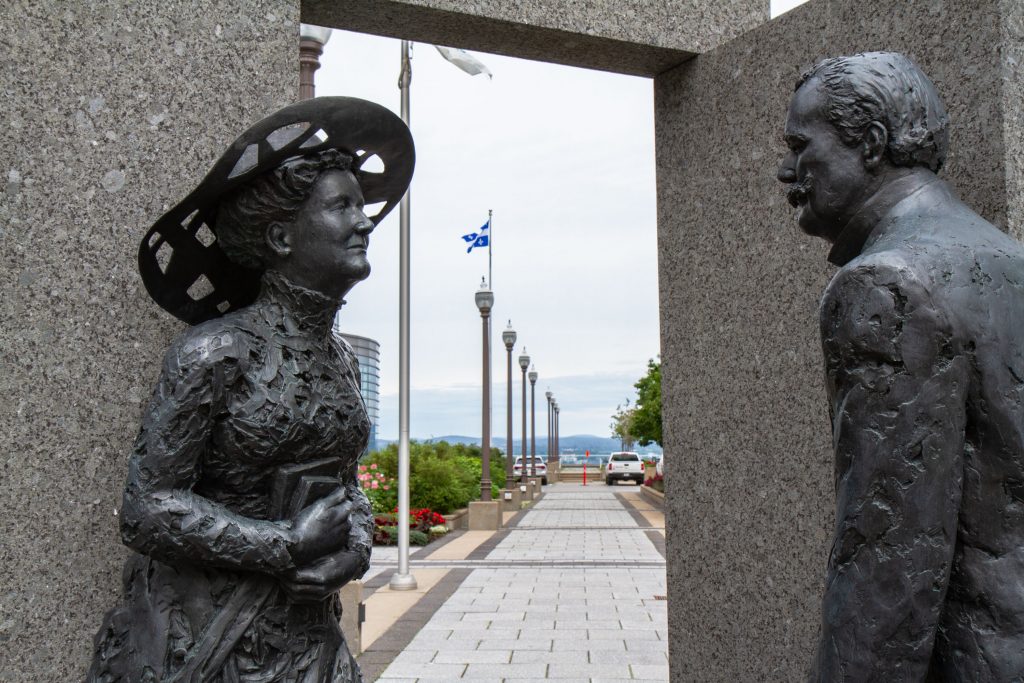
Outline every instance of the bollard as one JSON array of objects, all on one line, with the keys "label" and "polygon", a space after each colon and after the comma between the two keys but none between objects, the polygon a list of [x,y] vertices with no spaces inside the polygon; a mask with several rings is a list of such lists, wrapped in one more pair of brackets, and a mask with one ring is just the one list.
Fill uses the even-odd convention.
[{"label": "bollard", "polygon": [[468,529],[471,531],[482,530],[497,530],[501,528],[503,501],[494,500],[492,501],[471,501],[468,506]]},{"label": "bollard", "polygon": [[361,631],[365,616],[363,599],[363,581],[355,580],[344,585],[340,591],[340,597],[342,608],[341,628],[349,649],[354,657],[362,653]]},{"label": "bollard", "polygon": [[503,511],[507,512],[512,511],[518,512],[521,508],[522,495],[518,486],[509,490],[502,491]]}]

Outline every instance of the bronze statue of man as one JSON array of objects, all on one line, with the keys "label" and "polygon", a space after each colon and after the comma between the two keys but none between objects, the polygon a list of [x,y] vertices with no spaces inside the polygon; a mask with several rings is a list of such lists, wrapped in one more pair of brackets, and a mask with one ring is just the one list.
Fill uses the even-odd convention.
[{"label": "bronze statue of man", "polygon": [[819,310],[835,456],[836,517],[823,602],[820,640],[811,681],[1024,681],[1024,248],[967,207],[938,175],[948,150],[948,116],[932,82],[903,54],[877,52],[824,60],[801,76],[790,106],[784,134],[789,150],[778,172],[804,231],[832,243],[829,260],[839,268],[826,289]]}]

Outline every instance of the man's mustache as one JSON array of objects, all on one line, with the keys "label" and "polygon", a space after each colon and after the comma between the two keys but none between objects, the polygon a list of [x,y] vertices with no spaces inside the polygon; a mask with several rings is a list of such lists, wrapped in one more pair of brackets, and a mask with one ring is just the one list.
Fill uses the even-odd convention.
[{"label": "man's mustache", "polygon": [[813,178],[813,174],[807,173],[802,180],[789,186],[786,190],[786,197],[791,206],[796,208],[806,201],[812,190]]}]

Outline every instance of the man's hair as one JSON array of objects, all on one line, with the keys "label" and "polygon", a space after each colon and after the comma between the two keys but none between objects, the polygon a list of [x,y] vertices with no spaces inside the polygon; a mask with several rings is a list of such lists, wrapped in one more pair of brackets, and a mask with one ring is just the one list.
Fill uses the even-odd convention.
[{"label": "man's hair", "polygon": [[825,99],[824,115],[836,128],[842,140],[851,146],[861,142],[869,124],[877,120],[888,131],[887,157],[896,166],[926,166],[935,172],[939,171],[945,160],[949,145],[948,115],[931,80],[906,56],[893,52],[870,52],[825,59],[803,73],[796,85],[795,91],[815,78]]},{"label": "man's hair", "polygon": [[233,263],[255,270],[266,270],[269,255],[264,237],[267,229],[273,222],[290,223],[322,173],[330,169],[351,170],[353,158],[332,148],[315,154],[289,159],[222,198],[217,211],[215,231],[220,247]]}]

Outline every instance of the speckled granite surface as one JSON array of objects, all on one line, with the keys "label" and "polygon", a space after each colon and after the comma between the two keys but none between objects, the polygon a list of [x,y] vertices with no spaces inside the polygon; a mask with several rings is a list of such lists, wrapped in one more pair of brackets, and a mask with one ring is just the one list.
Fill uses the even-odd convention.
[{"label": "speckled granite surface", "polygon": [[75,2],[15,0],[0,12],[4,101],[0,129],[0,277],[2,321],[0,328],[0,415],[5,447],[0,457],[0,584],[0,681],[46,683],[81,680],[91,653],[91,641],[103,611],[114,605],[124,551],[118,540],[116,518],[129,450],[168,340],[181,326],[146,297],[135,266],[138,242],[150,223],[194,186],[223,149],[245,126],[294,99],[297,93],[298,3],[287,0],[237,0],[199,5],[193,2]]},{"label": "speckled granite surface", "polygon": [[668,490],[667,500],[670,655],[672,681],[798,681],[805,675],[814,647],[833,510],[831,443],[818,338],[817,303],[832,270],[825,265],[826,244],[800,234],[774,173],[784,151],[781,136],[789,97],[800,71],[822,57],[871,49],[907,51],[935,81],[954,119],[952,154],[944,174],[975,209],[1001,226],[1020,208],[1020,196],[1007,193],[1008,160],[1020,159],[1020,116],[1003,76],[1019,68],[1005,60],[1021,43],[1020,23],[1004,25],[1010,7],[1000,0],[973,3],[891,3],[880,0],[814,0],[802,7],[656,79],[661,316]]},{"label": "speckled granite surface", "polygon": [[1002,70],[1005,162],[1008,199],[1007,224],[1011,233],[1019,239],[1024,239],[1024,3],[1019,0],[1001,0],[1000,5],[1001,18],[1000,25],[1001,32],[999,49],[1002,54],[1001,64]]},{"label": "speckled granite surface", "polygon": [[364,32],[584,67],[650,76],[679,64],[696,52],[704,52],[768,20],[769,0],[517,0],[307,0],[303,0],[303,21]]}]

